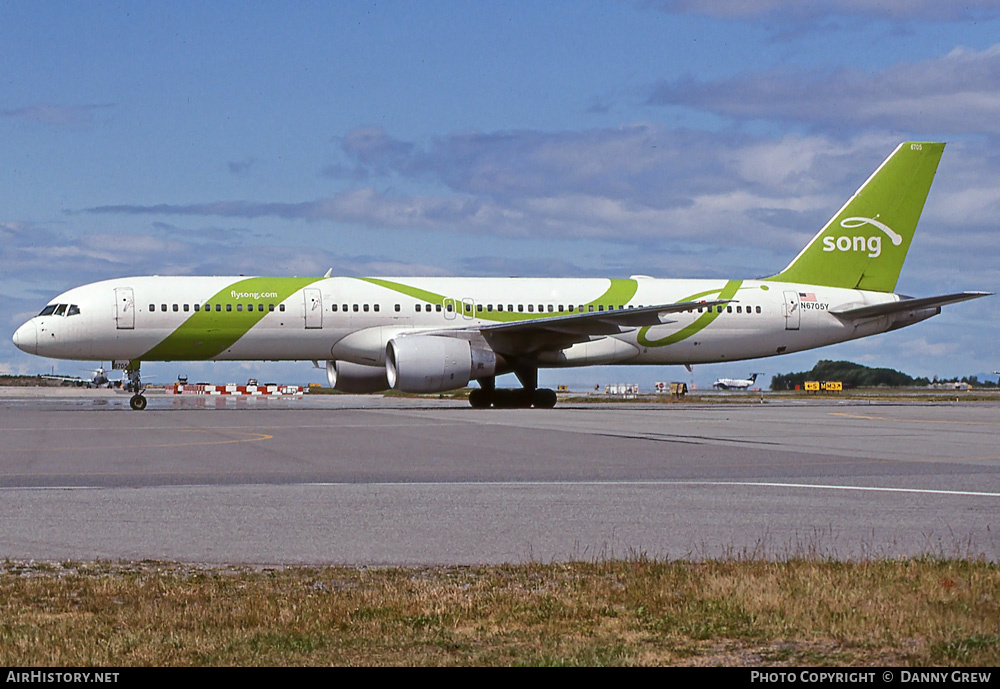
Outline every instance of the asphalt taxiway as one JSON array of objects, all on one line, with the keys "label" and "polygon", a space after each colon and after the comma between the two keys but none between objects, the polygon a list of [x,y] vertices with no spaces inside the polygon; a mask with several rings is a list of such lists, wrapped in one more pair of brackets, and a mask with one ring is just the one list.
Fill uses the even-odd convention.
[{"label": "asphalt taxiway", "polygon": [[864,403],[830,400],[790,400],[761,404],[563,404],[552,410],[473,410],[461,402],[369,396],[318,396],[265,398],[150,395],[146,412],[130,412],[127,396],[109,391],[0,389],[0,557],[21,560],[157,559],[209,563],[302,564],[469,564],[639,556],[678,558],[819,556],[849,558],[931,555],[981,557],[1000,562],[1000,403]]}]

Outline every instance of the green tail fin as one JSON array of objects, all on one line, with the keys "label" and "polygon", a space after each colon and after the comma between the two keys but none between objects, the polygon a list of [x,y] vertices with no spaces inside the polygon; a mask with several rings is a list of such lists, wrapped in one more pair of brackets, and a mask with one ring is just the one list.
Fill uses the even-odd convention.
[{"label": "green tail fin", "polygon": [[853,288],[893,293],[944,148],[945,143],[903,142],[882,164],[840,210],[785,269],[767,280],[793,282],[824,286]]}]

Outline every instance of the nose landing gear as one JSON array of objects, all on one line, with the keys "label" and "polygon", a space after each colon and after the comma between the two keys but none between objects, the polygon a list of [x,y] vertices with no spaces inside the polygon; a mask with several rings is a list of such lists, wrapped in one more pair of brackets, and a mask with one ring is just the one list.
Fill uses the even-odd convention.
[{"label": "nose landing gear", "polygon": [[138,411],[144,410],[147,405],[147,401],[144,395],[145,389],[141,384],[139,363],[137,362],[134,368],[127,368],[126,371],[129,380],[126,385],[126,389],[134,393],[129,402],[131,409]]}]

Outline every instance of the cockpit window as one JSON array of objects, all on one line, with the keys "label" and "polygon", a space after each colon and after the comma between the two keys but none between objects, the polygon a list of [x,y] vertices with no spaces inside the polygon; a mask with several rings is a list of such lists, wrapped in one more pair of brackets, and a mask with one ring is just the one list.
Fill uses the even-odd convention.
[{"label": "cockpit window", "polygon": [[43,310],[37,315],[42,316],[52,315],[56,309],[58,305],[53,304],[45,306]]},{"label": "cockpit window", "polygon": [[70,304],[66,314],[67,316],[78,315],[80,314],[80,310],[78,305]]},{"label": "cockpit window", "polygon": [[67,305],[65,304],[59,304],[56,308],[54,315],[59,316],[64,316],[66,311]]}]

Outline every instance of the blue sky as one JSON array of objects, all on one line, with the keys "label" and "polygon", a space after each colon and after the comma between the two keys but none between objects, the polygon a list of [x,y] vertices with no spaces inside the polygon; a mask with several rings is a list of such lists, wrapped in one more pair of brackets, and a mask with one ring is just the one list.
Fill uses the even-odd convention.
[{"label": "blue sky", "polygon": [[[240,274],[447,275],[759,277],[781,269],[902,139],[949,141],[897,291],[918,296],[970,289],[999,290],[1000,201],[1000,8],[993,3],[828,1],[440,2],[0,3],[0,293],[0,321],[11,332],[59,292],[88,281],[138,274]],[[991,298],[952,307],[930,322],[875,338],[776,359],[684,369],[586,370],[542,374],[545,385],[690,380],[703,387],[719,376],[808,369],[819,358],[849,359],[926,376],[983,375],[1000,367],[1000,332]],[[324,379],[310,364],[145,364],[143,372],[170,381],[178,374],[222,382],[254,376],[292,383]],[[6,337],[0,343],[0,373],[71,372],[76,365],[24,355]]]}]

